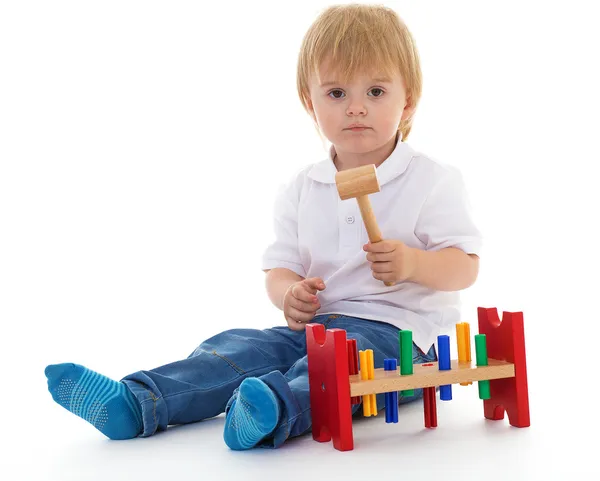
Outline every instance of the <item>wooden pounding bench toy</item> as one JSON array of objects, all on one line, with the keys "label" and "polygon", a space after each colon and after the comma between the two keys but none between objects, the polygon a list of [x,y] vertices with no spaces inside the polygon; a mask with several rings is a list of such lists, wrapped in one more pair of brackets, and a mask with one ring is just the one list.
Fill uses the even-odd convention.
[{"label": "wooden pounding bench toy", "polygon": [[530,423],[523,319],[523,312],[503,312],[503,318],[499,318],[497,309],[478,307],[479,334],[475,335],[476,363],[471,362],[469,323],[457,323],[458,360],[450,360],[449,336],[438,336],[438,362],[412,365],[412,331],[399,331],[400,368],[396,359],[385,359],[383,368],[374,369],[372,350],[360,351],[357,356],[356,340],[347,339],[345,329],[326,329],[322,324],[308,324],[306,328],[309,380],[313,439],[320,442],[333,441],[334,448],[341,451],[353,450],[352,415],[351,406],[359,403],[363,398],[363,412],[365,416],[378,415],[374,394],[385,393],[386,411],[386,423],[398,423],[398,391],[411,396],[413,389],[423,388],[425,428],[437,428],[436,399],[436,387],[440,386],[440,400],[447,401],[452,399],[452,384],[467,385],[477,381],[486,419],[502,420],[506,411],[510,425],[517,427],[528,427]]}]

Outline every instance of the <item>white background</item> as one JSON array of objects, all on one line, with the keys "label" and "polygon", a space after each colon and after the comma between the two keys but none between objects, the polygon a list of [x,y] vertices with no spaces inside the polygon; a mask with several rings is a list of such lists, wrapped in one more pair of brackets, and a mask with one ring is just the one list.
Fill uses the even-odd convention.
[{"label": "white background", "polygon": [[328,2],[241,2],[71,1],[35,2],[22,0],[0,2],[0,346],[2,437],[1,478],[14,480],[151,479],[258,479],[266,475],[305,480],[326,468],[330,478],[363,474],[432,477],[447,469],[446,479],[565,479],[600,471],[594,456],[599,427],[596,414],[598,323],[598,150],[599,110],[598,33],[595,2],[389,1],[411,28],[421,56],[424,79],[423,97],[408,142],[415,148],[462,169],[485,242],[478,282],[463,293],[463,320],[475,325],[477,305],[525,313],[532,428],[522,430],[484,420],[476,386],[455,388],[455,401],[438,405],[440,427],[425,432],[420,404],[407,407],[398,426],[388,427],[380,417],[355,423],[356,450],[342,454],[305,436],[276,451],[231,452],[222,441],[223,418],[172,429],[153,438],[114,443],[54,403],[46,389],[46,364],[75,361],[116,379],[139,369],[149,369],[185,357],[205,338],[234,326],[264,328],[284,322],[266,295],[259,257],[272,238],[271,216],[276,189],[301,167],[322,159],[327,153],[297,97],[294,80],[297,54],[305,30]]}]

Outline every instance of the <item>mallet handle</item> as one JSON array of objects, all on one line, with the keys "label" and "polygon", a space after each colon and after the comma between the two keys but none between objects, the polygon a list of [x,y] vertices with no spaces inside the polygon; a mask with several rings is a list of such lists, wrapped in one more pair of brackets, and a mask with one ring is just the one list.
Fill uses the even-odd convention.
[{"label": "mallet handle", "polygon": [[[366,195],[356,197],[363,221],[367,231],[370,243],[375,243],[383,240],[381,232],[379,228],[369,199],[367,195]],[[384,281],[385,286],[393,286],[394,282]]]},{"label": "mallet handle", "polygon": [[372,209],[370,201],[367,195],[356,197],[363,221],[365,225],[368,234],[369,240],[372,243],[380,242],[382,239],[382,235],[378,226],[376,220],[374,213]]}]

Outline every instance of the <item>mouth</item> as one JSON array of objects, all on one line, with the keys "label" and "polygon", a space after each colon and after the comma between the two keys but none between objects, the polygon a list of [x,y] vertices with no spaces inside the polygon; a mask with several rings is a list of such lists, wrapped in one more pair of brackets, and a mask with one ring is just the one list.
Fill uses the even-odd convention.
[{"label": "mouth", "polygon": [[343,130],[349,130],[355,132],[359,132],[370,129],[370,127],[368,127],[360,125],[355,125],[357,126],[351,126]]}]

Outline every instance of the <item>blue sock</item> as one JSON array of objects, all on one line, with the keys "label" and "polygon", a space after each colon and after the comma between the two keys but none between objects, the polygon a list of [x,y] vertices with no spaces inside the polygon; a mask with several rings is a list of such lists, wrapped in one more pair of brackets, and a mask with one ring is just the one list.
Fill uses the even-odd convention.
[{"label": "blue sock", "polygon": [[279,420],[279,406],[276,396],[266,384],[260,379],[251,377],[244,380],[239,387],[236,397],[226,415],[224,434],[224,439],[227,446],[234,450],[245,450],[256,446],[260,441],[273,432]]},{"label": "blue sock", "polygon": [[77,364],[67,363],[46,366],[45,372],[48,382],[48,388],[54,400],[63,407],[90,423],[110,439],[128,439],[136,437],[142,430],[141,406],[137,400],[125,384],[113,380]]}]

